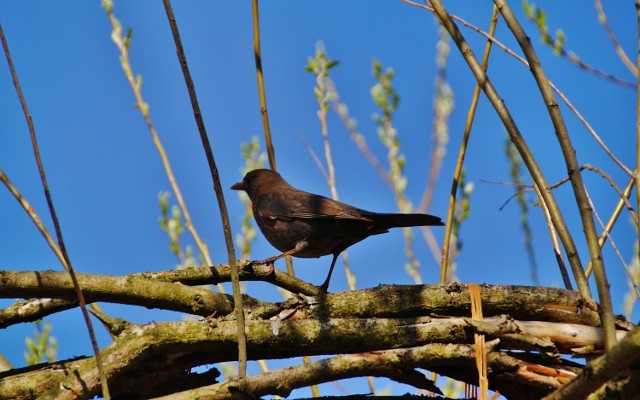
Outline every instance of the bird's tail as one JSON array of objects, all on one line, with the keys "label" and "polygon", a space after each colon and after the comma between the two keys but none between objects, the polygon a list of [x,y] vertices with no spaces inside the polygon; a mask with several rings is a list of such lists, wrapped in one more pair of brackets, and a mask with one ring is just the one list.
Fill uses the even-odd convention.
[{"label": "bird's tail", "polygon": [[432,215],[416,213],[409,214],[389,213],[368,213],[362,216],[372,219],[377,228],[386,229],[397,227],[425,226],[430,225],[440,226],[444,225],[441,218]]}]

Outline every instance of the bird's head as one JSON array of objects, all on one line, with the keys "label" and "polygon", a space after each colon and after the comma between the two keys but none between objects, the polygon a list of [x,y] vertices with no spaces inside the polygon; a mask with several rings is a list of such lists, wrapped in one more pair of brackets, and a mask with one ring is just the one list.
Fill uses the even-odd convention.
[{"label": "bird's head", "polygon": [[251,200],[252,199],[261,193],[267,192],[278,185],[286,182],[277,172],[267,169],[258,169],[250,171],[246,174],[242,181],[231,186],[231,189],[236,190],[242,190],[246,192]]}]

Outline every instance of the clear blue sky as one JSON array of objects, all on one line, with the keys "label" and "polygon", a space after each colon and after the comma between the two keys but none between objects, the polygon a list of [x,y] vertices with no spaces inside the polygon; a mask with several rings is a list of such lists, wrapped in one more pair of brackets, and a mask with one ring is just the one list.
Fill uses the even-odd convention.
[{"label": "clear blue sky", "polygon": [[[70,255],[77,272],[123,275],[134,272],[174,269],[176,261],[159,226],[157,194],[170,188],[156,151],[121,69],[108,18],[98,1],[39,2],[0,2],[0,18],[35,125],[50,186]],[[372,60],[377,59],[396,70],[395,86],[402,99],[395,120],[407,160],[408,196],[417,204],[424,188],[431,146],[437,25],[432,14],[399,2],[330,1],[320,2],[282,1],[261,4],[262,51],[270,118],[280,173],[295,186],[329,196],[330,191],[301,138],[302,134],[317,153],[323,151],[313,92],[314,76],[302,70],[318,41],[323,41],[330,57],[341,62],[332,72],[338,89],[377,157],[386,161],[385,149],[377,139],[371,115],[376,111],[370,97]],[[250,2],[191,1],[173,4],[224,188],[241,179],[240,143],[262,133],[253,56]],[[225,263],[226,254],[213,189],[161,2],[115,1],[115,15],[134,32],[130,52],[133,70],[144,78],[143,93],[155,125],[166,148],[198,231],[208,244],[216,263]],[[504,128],[484,97],[479,106],[466,163],[467,179],[474,183],[470,217],[461,230],[464,246],[458,259],[458,277],[463,283],[532,284],[516,202],[499,211],[514,189],[486,183],[481,180],[509,181],[508,164],[503,154]],[[632,169],[634,163],[636,93],[585,73],[541,45],[535,26],[526,21],[519,1],[511,3],[535,45],[547,74],[574,103],[618,157]],[[495,47],[489,73],[551,183],[567,175],[553,130],[529,71],[521,64]],[[49,221],[25,123],[5,60],[0,63],[0,165],[45,221]],[[567,46],[591,65],[631,82],[635,80],[617,57],[591,2],[538,2],[546,10],[552,31],[561,26],[565,33]],[[341,200],[373,211],[396,211],[393,196],[363,158],[334,114],[330,115],[329,128]],[[62,269],[32,224],[7,191],[0,188],[0,269],[19,270]],[[385,283],[408,284],[402,233],[398,230],[351,247],[350,260],[359,289]],[[450,123],[451,138],[431,213],[445,217],[449,184],[475,80],[454,48],[446,68],[456,107]],[[602,152],[575,117],[563,105],[562,110],[580,162],[602,167],[623,187],[627,178]],[[91,353],[78,309],[50,317],[59,345],[59,358]],[[562,286],[541,209],[534,206],[530,217],[541,285]],[[632,2],[605,4],[609,20],[628,55],[636,55],[637,29]],[[35,329],[25,323],[0,332],[1,352],[16,366],[23,365],[23,339]],[[571,189],[567,186],[555,191],[585,263],[588,257]],[[621,264],[608,245],[604,254],[616,311],[622,313],[622,295],[629,290]],[[603,179],[587,171],[585,181],[602,219],[607,219],[615,201],[615,194]],[[486,30],[491,10],[490,2],[448,2],[451,11]],[[106,305],[107,312],[138,322],[178,318],[176,314],[138,308]],[[630,259],[636,234],[625,212],[612,234],[627,263]],[[314,283],[322,283],[331,259],[327,258],[296,261],[297,275]],[[438,268],[419,236],[415,244],[425,283],[438,282]],[[238,232],[242,208],[235,191],[225,191],[234,233]],[[246,289],[257,298],[278,300],[277,291],[262,284],[249,284]],[[276,252],[260,235],[254,246],[254,258],[266,258]],[[347,288],[340,260],[331,285],[332,292]],[[480,55],[485,41],[469,29],[461,30]],[[519,54],[502,21],[496,35]],[[106,334],[99,328],[101,343],[109,343]],[[434,232],[441,242],[443,229]]]}]

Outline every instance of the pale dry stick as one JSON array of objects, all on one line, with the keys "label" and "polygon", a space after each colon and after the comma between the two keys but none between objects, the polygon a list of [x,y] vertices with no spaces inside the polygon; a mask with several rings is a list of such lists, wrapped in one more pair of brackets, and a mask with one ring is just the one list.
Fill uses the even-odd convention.
[{"label": "pale dry stick", "polygon": [[69,276],[72,282],[88,332],[93,351],[95,356],[102,389],[103,395],[106,400],[110,400],[110,395],[107,381],[103,366],[102,359],[91,320],[88,313],[84,296],[77,280],[76,274],[67,251],[57,215],[47,181],[45,172],[41,158],[33,121],[25,99],[14,67],[6,38],[0,24],[0,38],[10,71],[14,85],[24,114],[32,143],[34,154],[47,204],[57,237],[58,253],[56,253]]},{"label": "pale dry stick", "polygon": [[[449,258],[450,244],[453,226],[453,222],[457,193],[464,160],[476,110],[481,88],[480,84],[476,84],[472,97],[471,103],[468,110],[466,122],[462,140],[459,151],[450,191],[444,238],[441,254],[441,262],[440,283],[444,284],[446,280]],[[484,51],[481,67],[483,71],[486,71],[491,48],[491,42],[487,41]],[[490,26],[489,33],[492,37],[496,28],[499,14],[496,7],[494,5]]]},{"label": "pale dry stick", "polygon": [[277,171],[275,153],[271,135],[266,98],[262,65],[262,60],[260,40],[259,13],[258,0],[252,0],[252,12],[253,34],[253,46],[256,69],[260,109],[265,137],[265,142],[267,149],[268,156],[271,169]]},{"label": "pale dry stick", "polygon": [[[543,68],[529,39],[507,2],[503,0],[494,0],[509,28],[518,42],[530,66],[531,71],[547,108],[559,144],[561,148],[571,182],[576,203],[580,214],[582,225],[594,271],[600,304],[600,314],[603,324],[606,348],[611,349],[617,341],[615,334],[615,322],[609,285],[600,249],[592,211],[589,206],[583,181],[573,145],[560,110]],[[573,252],[567,249],[570,261],[573,261],[574,273],[580,289],[582,279],[586,279],[577,254],[572,258]],[[541,185],[541,192],[545,195],[552,197],[550,191]],[[549,199],[545,199],[550,206]],[[558,216],[554,215],[554,222]]]},{"label": "pale dry stick", "polygon": [[553,195],[547,188],[547,182],[540,168],[503,100],[501,99],[491,81],[482,70],[481,66],[470,47],[440,1],[436,0],[430,0],[439,19],[445,26],[458,46],[460,51],[475,77],[481,84],[484,92],[502,121],[512,141],[518,150],[533,179],[540,188],[547,204],[553,220],[571,264],[580,293],[587,299],[591,299],[591,293],[585,277],[575,244]]},{"label": "pale dry stick", "polygon": [[638,283],[636,282],[634,277],[632,273],[615,243],[613,239],[605,228],[604,224],[599,215],[589,195],[589,199],[590,205],[594,211],[594,215],[600,225],[604,229],[601,237],[605,237],[609,239],[610,244],[620,261],[627,274],[629,281],[634,289],[638,298],[640,299],[640,291],[638,287]]},{"label": "pale dry stick", "polygon": [[[488,394],[488,385],[487,362],[486,355],[485,338],[484,334],[474,333],[475,356],[476,362],[476,366],[478,373],[478,379],[480,391],[479,400],[487,400]],[[471,304],[471,311],[472,319],[478,321],[482,321],[483,317],[480,285],[476,284],[469,284],[468,287]]]},{"label": "pale dry stick", "polygon": [[598,16],[599,21],[603,26],[607,32],[611,41],[614,46],[617,53],[619,57],[623,63],[629,70],[634,76],[638,76],[638,69],[629,58],[624,50],[618,41],[615,34],[608,23],[604,10],[602,6],[601,0],[594,0],[595,6]]},{"label": "pale dry stick", "polygon": [[[185,225],[191,234],[207,265],[213,265],[209,252],[205,243],[201,239],[193,224],[180,189],[176,180],[166,152],[157,133],[150,117],[148,104],[144,101],[141,91],[141,82],[140,78],[135,78],[129,61],[127,45],[122,35],[122,27],[120,22],[113,14],[111,5],[108,9],[108,16],[113,28],[111,37],[120,52],[120,61],[127,80],[132,88],[136,101],[136,105],[139,109],[152,136],[153,142],[160,156],[162,163],[179,206],[185,219]],[[103,4],[111,4],[111,1],[104,1]]]},{"label": "pale dry stick", "polygon": [[[608,148],[600,138],[595,131],[577,111],[577,109],[559,89],[552,81],[548,81],[552,88],[561,98],[571,110],[585,126],[588,131],[601,146],[607,155],[627,173],[630,174],[630,169],[615,156]],[[450,14],[452,19],[473,30],[486,38],[508,54],[529,68],[529,64],[526,59],[517,54],[512,50],[495,38],[482,30],[463,19],[457,16]],[[428,11],[433,12],[433,8],[407,0],[401,0],[402,2]]]},{"label": "pale dry stick", "polygon": [[180,37],[178,27],[169,0],[163,0],[164,5],[176,47],[178,57],[183,73],[201,140],[210,171],[211,176],[222,222],[228,260],[230,265],[233,296],[234,302],[234,313],[237,324],[237,338],[239,371],[238,376],[241,380],[246,377],[247,367],[247,340],[246,336],[242,294],[239,281],[239,276],[229,219],[218,170],[199,106],[195,90]]},{"label": "pale dry stick", "polygon": [[[640,358],[640,326],[635,326],[632,330],[625,335],[615,347],[603,355],[590,361],[580,373],[574,379],[542,399],[546,400],[587,399],[589,395],[593,393],[601,386],[607,382],[620,375],[622,371],[632,367]],[[640,0],[636,0],[637,7],[640,9]]]}]

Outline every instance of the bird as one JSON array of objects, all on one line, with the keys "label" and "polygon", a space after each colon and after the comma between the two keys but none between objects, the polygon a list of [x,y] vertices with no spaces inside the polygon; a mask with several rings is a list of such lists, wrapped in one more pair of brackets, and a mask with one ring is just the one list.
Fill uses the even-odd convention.
[{"label": "bird", "polygon": [[330,280],[337,258],[341,252],[370,236],[386,233],[390,228],[434,225],[439,226],[443,225],[441,218],[432,215],[416,213],[407,214],[395,213],[377,213],[358,208],[342,202],[295,188],[282,178],[281,174],[269,169],[255,169],[247,173],[241,181],[232,185],[231,189],[245,191],[251,202],[254,218],[260,230],[269,243],[282,253],[264,260],[252,262],[258,264],[271,264],[278,259],[288,255],[303,258],[316,258],[331,254],[333,257],[327,277],[320,287],[325,293],[328,289]]}]

